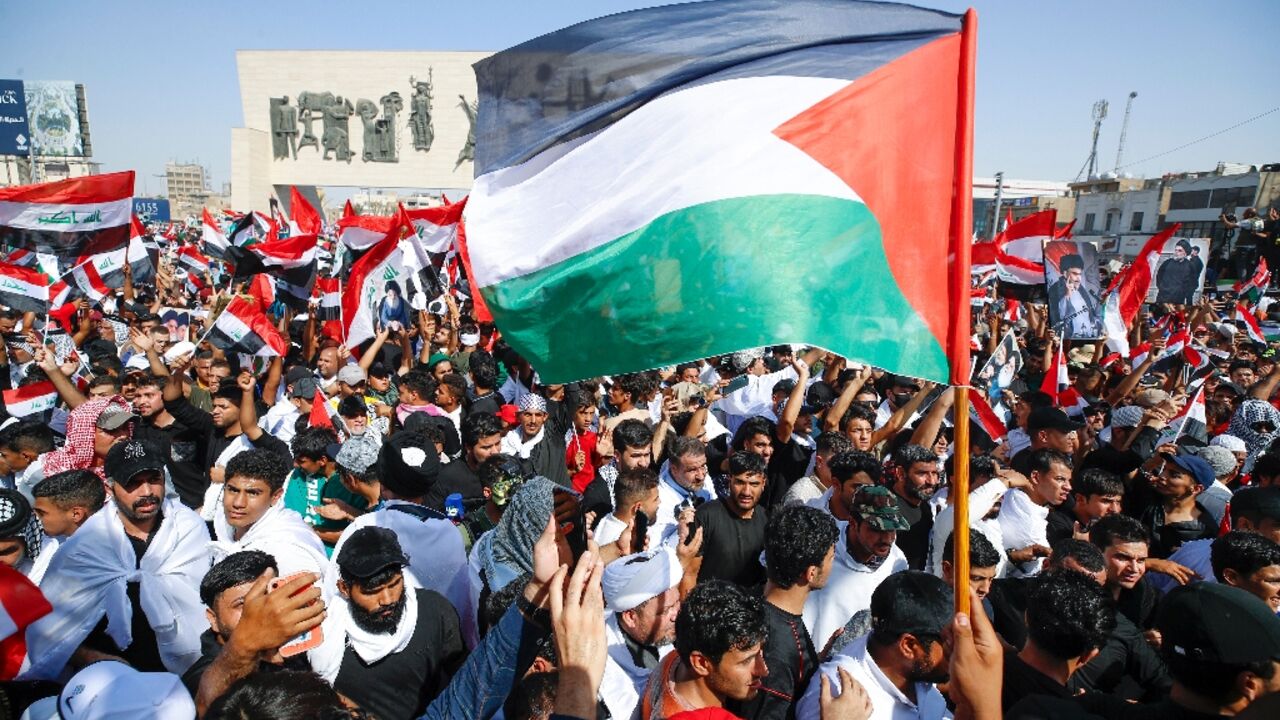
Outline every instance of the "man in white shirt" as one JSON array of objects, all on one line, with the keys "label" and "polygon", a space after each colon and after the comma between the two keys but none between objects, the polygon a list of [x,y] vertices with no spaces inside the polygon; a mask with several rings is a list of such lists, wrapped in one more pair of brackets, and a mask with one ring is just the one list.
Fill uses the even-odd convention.
[{"label": "man in white shirt", "polygon": [[949,680],[949,655],[941,639],[943,630],[952,620],[953,591],[940,579],[919,571],[904,571],[888,578],[877,587],[870,600],[872,632],[852,643],[819,667],[796,708],[796,718],[821,718],[820,700],[823,676],[828,679],[835,697],[843,692],[839,670],[846,670],[864,689],[872,704],[871,720],[932,720],[950,717],[945,700],[934,684]]},{"label": "man in white shirt", "polygon": [[671,650],[675,635],[675,621],[681,605],[679,591],[684,568],[670,547],[656,550],[622,557],[607,565],[601,583],[607,611],[605,620],[608,643],[606,664],[599,692],[601,700],[614,718],[630,718],[651,673]]},{"label": "man in white shirt", "polygon": [[1011,489],[1005,493],[998,519],[1001,532],[1003,549],[1009,562],[1004,575],[1011,577],[1024,577],[1037,574],[1050,551],[1047,533],[1047,523],[1050,510],[1066,501],[1071,491],[1071,462],[1068,457],[1054,450],[1045,448],[1031,451],[1028,461],[1028,486]]},{"label": "man in white shirt", "polygon": [[673,542],[678,534],[677,519],[684,508],[692,508],[717,497],[713,484],[709,481],[705,446],[695,438],[680,436],[673,441],[670,459],[663,466],[659,474],[659,504],[655,521],[648,535],[657,542]]},{"label": "man in white shirt", "polygon": [[[740,375],[726,387],[727,394],[711,407],[724,415],[724,423],[730,433],[736,433],[739,425],[749,417],[773,415],[775,400],[773,395],[774,387],[783,380],[798,380],[798,375],[793,365],[789,365],[775,372],[769,373],[763,361],[763,353],[759,348],[735,352],[731,358],[732,370]],[[811,365],[822,355],[821,351],[811,350],[800,361]]]},{"label": "man in white shirt", "polygon": [[[641,512],[646,516],[646,525],[651,525],[657,514],[659,503],[659,481],[655,471],[647,467],[640,467],[620,472],[614,483],[614,510],[599,521],[594,530],[594,539],[599,544],[605,545],[615,542]],[[657,546],[655,541],[650,545]]]},{"label": "man in white shirt", "polygon": [[805,603],[803,618],[816,648],[823,648],[837,630],[842,629],[854,614],[869,607],[873,592],[886,578],[909,567],[906,558],[895,542],[898,530],[910,529],[891,492],[886,487],[869,485],[860,488],[854,497],[852,521],[840,524],[841,532],[836,544],[834,561],[830,577],[825,587],[811,592]]}]

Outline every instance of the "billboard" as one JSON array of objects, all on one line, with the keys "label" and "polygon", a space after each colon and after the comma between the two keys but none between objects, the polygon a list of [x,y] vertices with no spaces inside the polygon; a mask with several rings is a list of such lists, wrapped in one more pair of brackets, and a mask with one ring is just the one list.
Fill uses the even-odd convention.
[{"label": "billboard", "polygon": [[35,154],[42,156],[81,157],[85,155],[80,118],[80,111],[75,83],[68,81],[29,81],[24,83],[30,139]]},{"label": "billboard", "polygon": [[30,136],[23,82],[19,80],[0,80],[0,155],[28,155],[30,150]]},{"label": "billboard", "polygon": [[168,199],[155,198],[133,197],[133,212],[143,223],[166,222],[171,221],[170,204]]}]

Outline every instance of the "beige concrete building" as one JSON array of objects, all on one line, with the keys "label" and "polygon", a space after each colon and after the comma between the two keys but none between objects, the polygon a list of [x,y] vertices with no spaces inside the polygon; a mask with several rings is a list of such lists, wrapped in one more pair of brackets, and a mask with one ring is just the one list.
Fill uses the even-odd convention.
[{"label": "beige concrete building", "polygon": [[232,205],[241,210],[266,210],[277,187],[322,185],[373,188],[439,189],[464,194],[473,181],[473,167],[467,147],[474,147],[473,112],[477,89],[471,65],[490,54],[482,52],[270,51],[238,51],[237,58],[244,126],[232,130]]}]

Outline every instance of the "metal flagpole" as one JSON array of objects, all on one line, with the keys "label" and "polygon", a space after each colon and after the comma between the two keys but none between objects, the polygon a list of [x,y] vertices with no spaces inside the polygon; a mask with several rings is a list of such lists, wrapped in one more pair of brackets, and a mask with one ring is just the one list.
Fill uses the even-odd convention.
[{"label": "metal flagpole", "polygon": [[[957,387],[954,420],[955,462],[951,489],[954,499],[954,555],[952,559],[956,612],[970,613],[969,552],[969,383],[971,316],[970,303],[965,299],[955,303],[955,326],[949,339],[952,370],[951,383]],[[966,292],[971,282],[973,121],[977,23],[976,12],[971,8],[964,14],[959,63],[957,105],[956,145],[951,220],[951,243],[955,259],[952,266],[954,291],[959,295]]]}]

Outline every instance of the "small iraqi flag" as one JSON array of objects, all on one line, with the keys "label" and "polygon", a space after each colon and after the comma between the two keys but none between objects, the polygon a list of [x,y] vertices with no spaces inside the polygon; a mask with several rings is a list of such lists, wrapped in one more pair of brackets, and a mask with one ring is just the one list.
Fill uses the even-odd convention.
[{"label": "small iraqi flag", "polygon": [[12,681],[23,668],[27,653],[25,637],[27,627],[52,612],[52,606],[37,586],[19,571],[0,563],[0,681]]},{"label": "small iraqi flag", "polygon": [[314,293],[319,297],[319,303],[316,312],[317,320],[322,321],[338,320],[341,316],[341,300],[340,279],[323,277],[317,279],[314,288]]},{"label": "small iraqi flag", "polygon": [[34,383],[11,390],[3,390],[3,398],[8,412],[11,416],[21,418],[46,412],[54,408],[58,399],[58,394],[52,382],[46,381]]},{"label": "small iraqi flag", "polygon": [[261,310],[252,302],[238,295],[226,307],[213,324],[207,336],[212,344],[225,352],[233,352],[256,356],[269,357],[285,355],[288,349],[287,343]]},{"label": "small iraqi flag", "polygon": [[178,261],[191,272],[201,276],[205,275],[209,271],[210,265],[210,259],[204,255],[193,245],[187,245],[178,249],[177,254]]},{"label": "small iraqi flag", "polygon": [[49,308],[50,282],[48,275],[38,270],[0,262],[0,304],[20,312],[45,312]]},{"label": "small iraqi flag", "polygon": [[1241,303],[1236,304],[1235,320],[1243,324],[1244,329],[1252,341],[1257,343],[1266,344],[1266,340],[1255,313]]}]

